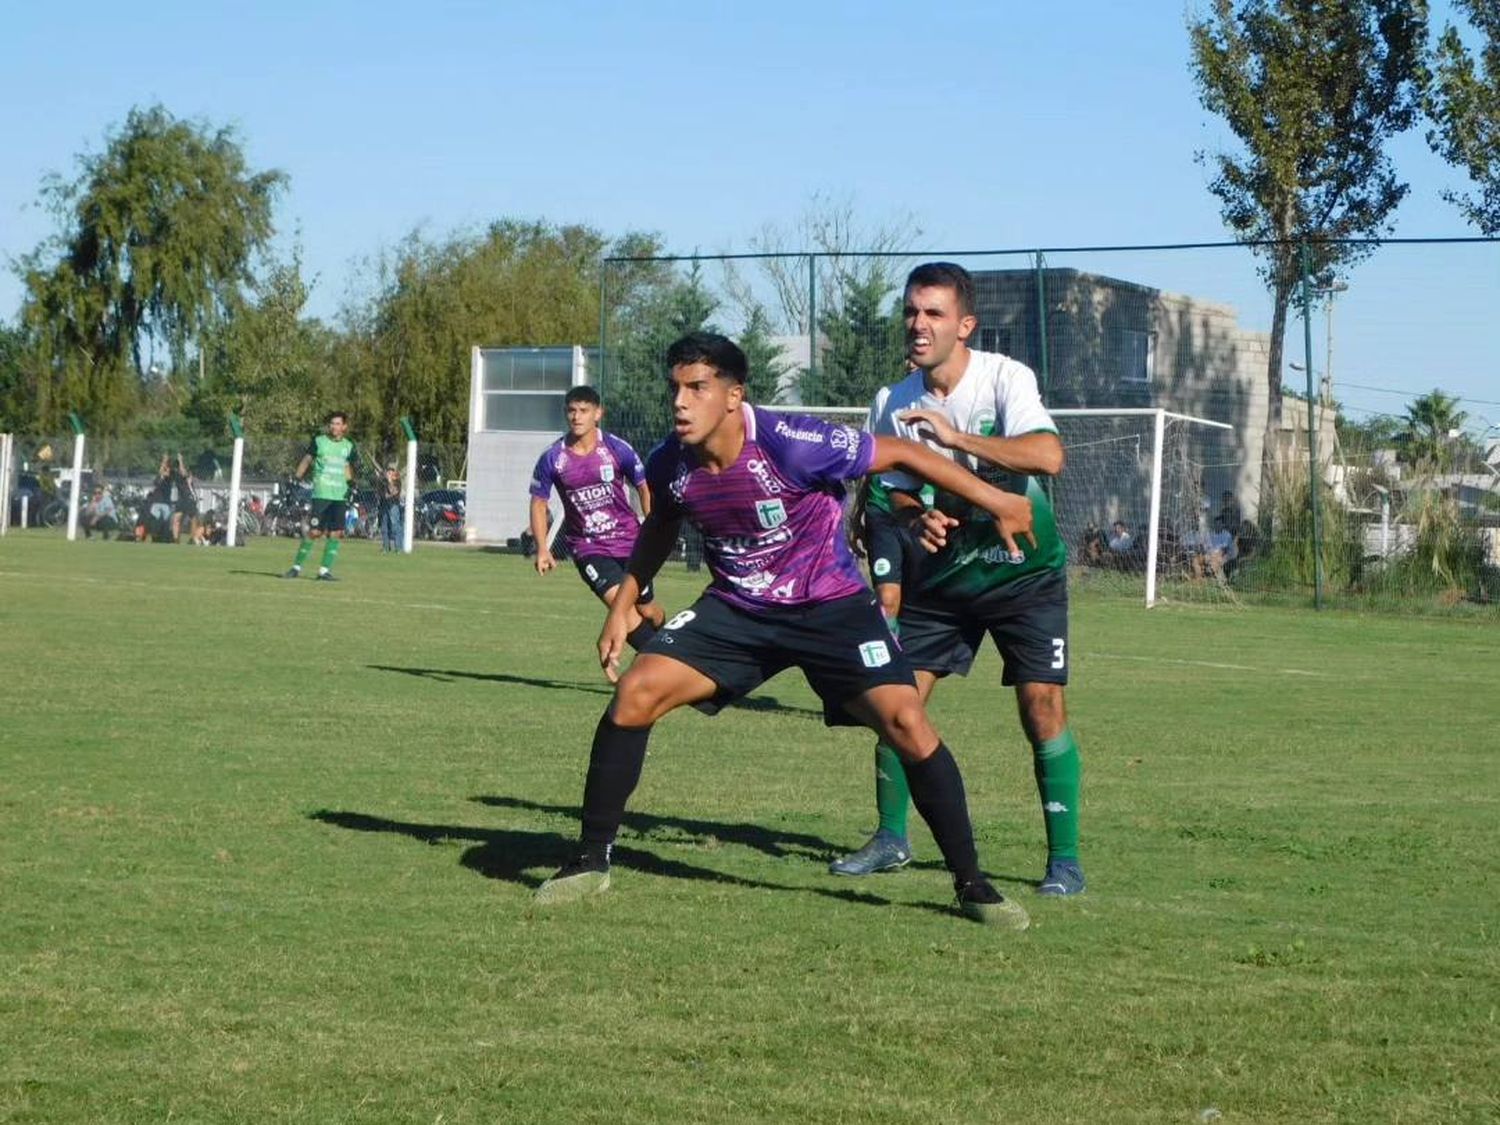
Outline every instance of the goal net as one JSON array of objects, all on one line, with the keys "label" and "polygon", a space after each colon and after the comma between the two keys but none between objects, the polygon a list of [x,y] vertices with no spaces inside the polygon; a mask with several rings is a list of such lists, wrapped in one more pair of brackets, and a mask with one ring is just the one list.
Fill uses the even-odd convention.
[{"label": "goal net", "polygon": [[1240,498],[1244,490],[1235,432],[1229,424],[1156,409],[1133,410],[1063,409],[1052,411],[1067,453],[1065,472],[1048,483],[1060,532],[1070,551],[1070,577],[1076,588],[1091,588],[1142,598],[1148,607],[1161,601],[1234,602],[1233,576],[1248,547],[1245,536],[1246,516]]}]

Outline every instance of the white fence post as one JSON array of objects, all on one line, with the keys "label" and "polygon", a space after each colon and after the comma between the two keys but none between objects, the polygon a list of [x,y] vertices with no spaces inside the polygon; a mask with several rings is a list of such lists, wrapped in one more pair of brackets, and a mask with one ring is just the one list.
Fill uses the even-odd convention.
[{"label": "white fence post", "polygon": [[403,500],[403,526],[402,547],[403,553],[409,554],[413,551],[414,535],[415,496],[417,469],[418,444],[415,430],[409,418],[403,417],[400,423],[407,438],[406,455],[406,469]]},{"label": "white fence post", "polygon": [[242,464],[244,445],[244,440],[236,422],[234,427],[236,431],[233,445],[231,475],[226,517],[228,521],[226,529],[226,544],[230,547],[236,546],[238,537],[238,511],[240,500]]},{"label": "white fence post", "polygon": [[1154,606],[1156,599],[1156,579],[1159,550],[1159,533],[1165,418],[1165,411],[1157,408],[1154,412],[1154,428],[1149,505],[1149,520],[1146,565],[1146,604],[1148,608]]},{"label": "white fence post", "polygon": [[11,433],[0,434],[0,536],[6,534],[9,528],[12,481],[12,462],[14,438]]},{"label": "white fence post", "polygon": [[85,437],[81,425],[75,424],[77,431],[75,435],[72,479],[70,485],[67,531],[66,537],[68,541],[75,541],[77,537],[81,481],[85,444]]}]

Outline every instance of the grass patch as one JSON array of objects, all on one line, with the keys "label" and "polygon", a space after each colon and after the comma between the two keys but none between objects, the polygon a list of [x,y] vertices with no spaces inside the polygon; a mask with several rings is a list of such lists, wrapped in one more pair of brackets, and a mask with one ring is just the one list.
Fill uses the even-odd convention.
[{"label": "grass patch", "polygon": [[[589,654],[601,612],[571,573],[537,579],[518,558],[440,547],[391,558],[358,541],[343,549],[340,585],[278,581],[290,544],[258,540],[235,552],[89,542],[30,532],[0,539],[0,893],[0,1121],[615,1122],[698,1121],[1194,1121],[1211,1106],[1227,1121],[1484,1120],[1500,1111],[1494,1065],[1500,783],[1493,698],[1500,645],[1492,623],[1268,609],[1158,608],[1084,597],[1074,609],[1071,708],[1085,756],[1084,854],[1092,890],[1072,903],[1031,898],[1044,858],[1030,762],[994,657],[940,690],[933,714],[965,769],[986,868],[1033,910],[1032,932],[999,936],[955,917],[934,844],[919,831],[913,868],[864,882],[833,880],[824,865],[873,826],[869,738],[821,726],[814,697],[794,674],[763,687],[754,708],[663,721],[620,840],[614,892],[572,910],[533,911],[529,894],[571,847],[590,733],[609,695]],[[702,581],[674,569],[659,584],[669,610],[687,604]]]}]

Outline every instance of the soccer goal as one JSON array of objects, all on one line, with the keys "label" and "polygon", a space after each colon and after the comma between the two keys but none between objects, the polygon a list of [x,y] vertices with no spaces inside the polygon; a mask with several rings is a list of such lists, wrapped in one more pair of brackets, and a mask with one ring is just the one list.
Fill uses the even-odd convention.
[{"label": "soccer goal", "polygon": [[1070,576],[1076,587],[1095,587],[1142,598],[1148,607],[1161,601],[1234,602],[1232,579],[1244,550],[1241,466],[1234,428],[1227,423],[1151,408],[1123,409],[1053,409],[1068,458],[1064,472],[1048,484],[1060,532],[1070,551]]}]

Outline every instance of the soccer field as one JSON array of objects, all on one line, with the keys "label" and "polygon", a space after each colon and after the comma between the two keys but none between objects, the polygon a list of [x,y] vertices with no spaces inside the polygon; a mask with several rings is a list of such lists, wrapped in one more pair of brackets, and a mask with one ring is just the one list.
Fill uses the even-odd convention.
[{"label": "soccer field", "polygon": [[[294,544],[260,539],[237,551],[95,542],[27,532],[0,539],[0,1122],[569,1122],[1476,1121],[1499,1115],[1500,634],[1492,623],[1083,600],[1074,608],[1072,714],[1085,757],[1083,853],[1091,890],[1080,900],[1037,900],[1042,831],[1029,758],[994,656],[940,690],[932,713],[965,770],[985,868],[1033,912],[1028,933],[994,932],[957,917],[937,851],[914,815],[916,865],[869,881],[835,880],[825,866],[873,827],[870,737],[822,727],[813,695],[793,672],[713,721],[687,711],[660,723],[617,850],[613,891],[599,899],[540,913],[530,893],[571,849],[590,737],[609,693],[590,654],[602,613],[569,567],[540,580],[520,558],[432,546],[407,559],[348,543],[337,584],[277,581]],[[703,580],[673,567],[659,585],[669,612],[690,601]]]}]

